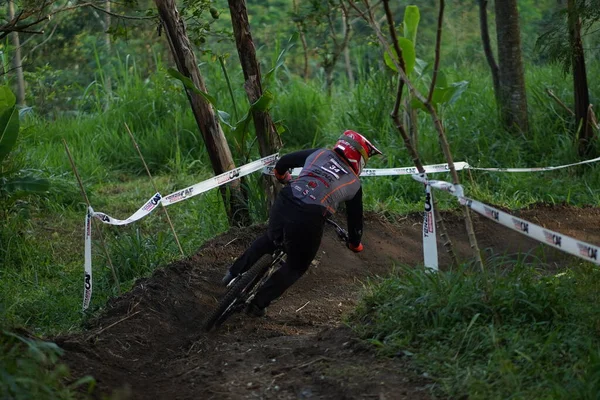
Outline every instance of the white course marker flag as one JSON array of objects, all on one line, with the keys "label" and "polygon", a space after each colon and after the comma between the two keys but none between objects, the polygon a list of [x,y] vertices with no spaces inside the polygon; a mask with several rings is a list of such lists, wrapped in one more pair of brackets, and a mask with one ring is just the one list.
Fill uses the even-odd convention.
[{"label": "white course marker flag", "polygon": [[91,253],[91,226],[93,211],[90,206],[86,214],[85,223],[85,227],[84,262],[84,283],[83,306],[84,312],[88,307],[91,299],[92,291],[92,276]]},{"label": "white course marker flag", "polygon": [[438,270],[438,258],[437,239],[435,219],[433,203],[433,196],[430,185],[425,185],[425,203],[424,210],[423,233],[423,245],[424,263],[425,267],[429,268],[436,271]]},{"label": "white course marker flag", "polygon": [[437,271],[439,267],[438,262],[437,236],[433,203],[433,195],[431,191],[431,186],[438,189],[448,191],[453,194],[457,191],[462,197],[462,187],[459,185],[455,185],[442,181],[428,179],[425,174],[415,175],[412,178],[424,184],[426,189],[425,209],[423,227],[423,241],[424,263],[425,267],[432,269]]}]

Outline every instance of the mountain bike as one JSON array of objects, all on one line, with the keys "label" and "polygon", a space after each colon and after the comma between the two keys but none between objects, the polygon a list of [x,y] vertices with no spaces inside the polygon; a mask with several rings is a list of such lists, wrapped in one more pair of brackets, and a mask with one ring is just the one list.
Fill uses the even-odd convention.
[{"label": "mountain bike", "polygon": [[[207,332],[217,328],[225,322],[229,317],[235,313],[242,312],[258,292],[262,286],[276,270],[280,268],[286,258],[286,254],[282,245],[277,247],[273,254],[266,254],[247,270],[236,277],[227,285],[227,290],[219,302],[215,310],[209,315],[204,324],[204,328]],[[339,238],[348,245],[348,234],[345,229],[332,220],[327,217],[326,222],[334,227]]]}]

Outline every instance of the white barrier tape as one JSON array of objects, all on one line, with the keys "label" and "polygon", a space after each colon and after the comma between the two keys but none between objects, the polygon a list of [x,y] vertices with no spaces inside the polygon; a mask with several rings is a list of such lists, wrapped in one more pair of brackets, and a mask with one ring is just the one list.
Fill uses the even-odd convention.
[{"label": "white barrier tape", "polygon": [[424,183],[422,184],[428,185],[440,190],[446,191],[455,196],[460,198],[464,196],[464,190],[462,185],[456,185],[448,182],[437,180],[429,180],[422,174],[418,175],[412,175],[412,178],[419,182]]},{"label": "white barrier tape", "polygon": [[132,215],[128,218],[124,220],[119,220],[101,212],[95,212],[90,205],[86,214],[85,225],[84,268],[85,272],[84,277],[84,287],[83,310],[87,309],[91,300],[92,290],[92,267],[91,244],[91,219],[94,217],[107,224],[116,225],[125,225],[136,221],[144,217],[150,213],[161,203],[165,206],[184,200],[212,189],[261,169],[277,160],[280,154],[276,153],[214,177],[164,197],[157,193]]},{"label": "white barrier tape", "polygon": [[[412,175],[418,173],[417,167],[402,167],[400,168],[368,169],[363,169],[360,177],[369,176],[384,176],[407,175]],[[442,164],[428,165],[424,167],[426,173],[447,172],[449,171],[449,165],[446,163]],[[465,162],[454,163],[456,171],[470,168],[469,165]],[[273,175],[273,166],[263,168],[263,174]],[[291,173],[292,176],[298,176],[303,168],[294,168]]]},{"label": "white barrier tape", "polygon": [[[414,167],[403,167],[401,168],[375,169],[364,169],[360,176],[378,176],[411,175],[416,180],[426,185],[426,198],[424,226],[424,249],[425,265],[437,270],[437,244],[436,240],[432,198],[430,187],[447,191],[458,198],[461,203],[466,204],[474,210],[489,218],[495,219],[504,225],[567,252],[600,265],[598,258],[598,247],[542,228],[536,225],[509,215],[471,199],[465,198],[462,186],[442,181],[429,180],[424,176],[414,175],[419,171]],[[84,289],[83,310],[87,309],[91,300],[92,288],[91,243],[91,218],[95,217],[105,223],[113,225],[125,225],[136,221],[144,217],[154,210],[160,202],[165,206],[179,202],[197,195],[254,172],[262,169],[264,174],[273,175],[273,164],[280,155],[276,153],[214,177],[184,189],[175,192],[162,198],[158,192],[139,209],[127,219],[120,220],[100,212],[95,212],[89,207],[85,221],[84,273]],[[527,168],[484,168],[472,167],[464,162],[453,163],[456,171],[466,169],[505,172],[526,172],[547,171],[600,161],[600,157],[593,159],[571,164],[553,167]],[[448,163],[423,166],[426,173],[446,172],[450,170]],[[292,172],[293,176],[298,176],[302,169],[296,167]],[[430,201],[431,215],[427,215],[428,202],[427,197]],[[493,218],[486,214],[487,210],[498,217]],[[513,225],[505,221],[508,217],[512,219]],[[429,244],[425,245],[425,239],[430,243],[434,243],[435,248]],[[502,221],[499,220],[500,215],[506,215]],[[520,229],[516,227],[517,221],[520,225]],[[435,253],[435,264],[432,260]],[[432,237],[434,241],[430,242]]]},{"label": "white barrier tape", "polygon": [[262,169],[266,166],[276,161],[279,156],[277,153],[234,169],[204,181],[173,193],[162,198],[162,203],[166,206],[171,205],[202,193],[249,174]]},{"label": "white barrier tape", "polygon": [[423,233],[423,245],[424,263],[425,267],[429,268],[436,271],[438,270],[438,258],[437,239],[435,219],[433,203],[433,196],[431,192],[431,188],[429,185],[425,185],[425,203],[424,210]]},{"label": "white barrier tape", "polygon": [[[371,169],[363,169],[363,170],[360,176],[382,176],[405,175],[411,175],[419,173],[417,167],[403,167],[399,168]],[[445,163],[446,164],[440,164],[428,165],[424,166],[425,173],[433,173],[446,172],[450,171],[449,164]],[[454,164],[455,170],[459,170],[468,169],[469,165],[465,162],[458,162]]]},{"label": "white barrier tape", "polygon": [[[267,166],[262,169],[262,174],[275,176],[274,175],[274,171],[273,173],[274,165],[271,166]],[[295,168],[289,173],[293,176],[299,176],[300,172],[301,172],[302,168]]]},{"label": "white barrier tape", "polygon": [[124,220],[120,220],[101,212],[93,212],[92,216],[98,219],[104,223],[112,225],[125,225],[136,221],[144,217],[153,211],[157,206],[160,202],[162,197],[160,193],[157,192],[152,198],[147,201],[144,205],[128,218]]},{"label": "white barrier tape", "polygon": [[[454,163],[455,169],[457,171],[466,169],[486,171],[507,172],[531,172],[548,171],[560,169],[578,165],[592,163],[600,161],[600,157],[596,158],[575,163],[557,166],[525,168],[492,168],[474,167],[465,162],[458,162]],[[402,167],[400,168],[368,169],[363,169],[361,176],[384,176],[407,175],[418,174],[417,167]],[[437,164],[424,166],[425,173],[449,172],[449,164],[445,164]],[[268,167],[263,170],[264,174],[274,175],[272,171],[273,167]],[[301,172],[301,168],[296,168],[290,173],[294,176],[298,176]]]},{"label": "white barrier tape", "polygon": [[600,265],[600,247],[567,236],[544,228],[528,221],[513,216],[495,208],[484,204],[475,200],[464,197],[461,185],[454,185],[450,183],[441,181],[427,181],[427,179],[421,176],[413,175],[414,179],[420,182],[425,182],[433,187],[445,190],[457,197],[460,203],[469,207],[474,211],[486,217],[520,233],[546,244],[595,264]]},{"label": "white barrier tape", "polygon": [[534,172],[555,170],[569,167],[579,165],[597,162],[600,161],[600,157],[596,158],[575,163],[558,166],[526,168],[482,168],[469,166],[468,168],[474,170],[492,171],[501,172]]},{"label": "white barrier tape", "polygon": [[163,198],[159,192],[155,194],[141,207],[133,214],[129,217],[123,220],[112,217],[105,213],[99,212],[94,212],[93,216],[104,223],[112,225],[125,225],[136,221],[150,214],[161,203],[165,206],[170,205],[202,193],[231,181],[261,169],[266,165],[272,163],[277,160],[279,154],[274,154],[269,156],[234,169],[184,189],[175,192]]},{"label": "white barrier tape", "polygon": [[600,247],[596,246],[544,228],[540,226],[516,217],[472,199],[462,197],[460,201],[478,213],[507,227],[546,244],[590,262],[600,265],[599,253]]},{"label": "white barrier tape", "polygon": [[85,220],[85,233],[84,256],[84,283],[83,306],[83,312],[88,308],[91,299],[92,291],[92,276],[91,253],[91,225],[93,213],[93,209],[89,207]]}]

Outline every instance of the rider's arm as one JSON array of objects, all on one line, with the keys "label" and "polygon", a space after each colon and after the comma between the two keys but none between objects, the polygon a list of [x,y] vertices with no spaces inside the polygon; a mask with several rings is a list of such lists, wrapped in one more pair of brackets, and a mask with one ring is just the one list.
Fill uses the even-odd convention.
[{"label": "rider's arm", "polygon": [[349,241],[350,245],[356,248],[361,244],[361,240],[363,227],[363,213],[362,190],[362,186],[353,198],[345,202],[346,206],[347,218]]},{"label": "rider's arm", "polygon": [[284,175],[286,171],[293,168],[300,167],[304,166],[305,161],[311,154],[318,149],[309,149],[307,150],[302,150],[290,153],[283,156],[278,160],[275,166],[276,173],[280,175]]}]

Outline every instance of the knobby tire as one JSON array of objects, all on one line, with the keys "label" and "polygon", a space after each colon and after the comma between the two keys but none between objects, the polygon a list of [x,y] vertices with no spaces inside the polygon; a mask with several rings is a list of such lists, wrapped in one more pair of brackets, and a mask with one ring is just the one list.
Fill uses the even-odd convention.
[{"label": "knobby tire", "polygon": [[205,331],[209,331],[214,327],[218,327],[232,314],[229,308],[242,297],[246,300],[247,293],[256,285],[262,276],[268,269],[271,265],[273,259],[271,255],[265,255],[260,259],[247,271],[241,276],[225,294],[218,304],[216,308],[206,321],[204,325]]}]

